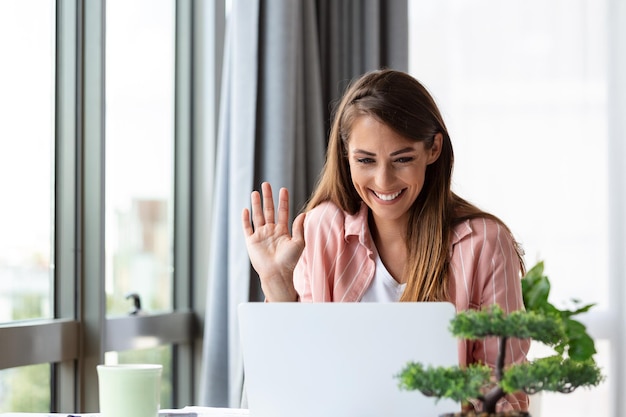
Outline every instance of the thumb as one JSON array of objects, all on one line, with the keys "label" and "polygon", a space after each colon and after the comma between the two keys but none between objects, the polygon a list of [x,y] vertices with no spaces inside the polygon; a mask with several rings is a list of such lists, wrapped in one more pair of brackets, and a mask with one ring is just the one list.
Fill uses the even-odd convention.
[{"label": "thumb", "polygon": [[294,220],[292,226],[292,235],[295,240],[304,242],[304,222],[306,214],[304,213],[300,213]]}]

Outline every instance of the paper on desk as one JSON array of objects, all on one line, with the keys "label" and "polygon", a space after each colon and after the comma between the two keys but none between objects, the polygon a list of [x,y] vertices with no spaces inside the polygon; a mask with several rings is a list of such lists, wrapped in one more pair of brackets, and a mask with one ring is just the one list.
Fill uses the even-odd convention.
[{"label": "paper on desk", "polygon": [[227,408],[211,407],[191,406],[187,406],[180,409],[165,409],[159,411],[159,417],[245,417],[249,416],[249,409]]},{"label": "paper on desk", "polygon": [[98,417],[100,413],[87,413],[79,414],[71,413],[73,414],[61,413],[39,413],[17,412],[10,412],[6,413],[0,413],[0,417]]}]

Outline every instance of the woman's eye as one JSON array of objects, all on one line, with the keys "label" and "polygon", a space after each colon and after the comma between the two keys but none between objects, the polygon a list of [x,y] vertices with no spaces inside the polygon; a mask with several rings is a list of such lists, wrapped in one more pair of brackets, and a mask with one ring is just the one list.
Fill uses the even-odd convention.
[{"label": "woman's eye", "polygon": [[395,162],[403,163],[407,163],[413,161],[414,158],[412,157],[403,157],[396,159]]},{"label": "woman's eye", "polygon": [[366,164],[370,164],[374,162],[375,161],[371,158],[358,158],[357,161],[359,163]]}]

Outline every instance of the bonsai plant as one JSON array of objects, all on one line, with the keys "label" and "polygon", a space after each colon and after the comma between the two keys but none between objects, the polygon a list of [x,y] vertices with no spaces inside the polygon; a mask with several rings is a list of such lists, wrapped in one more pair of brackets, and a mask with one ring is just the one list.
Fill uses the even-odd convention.
[{"label": "bonsai plant", "polygon": [[[579,306],[579,301],[572,300],[575,306],[573,310],[561,310],[549,302],[550,282],[544,274],[544,263],[539,261],[522,279],[522,289],[526,311],[517,311],[505,314],[499,306],[494,305],[480,311],[470,310],[458,313],[451,321],[450,330],[456,337],[475,340],[490,337],[499,337],[499,351],[495,369],[483,364],[471,364],[462,369],[458,367],[425,367],[422,363],[409,362],[397,376],[400,389],[421,391],[424,395],[440,398],[448,398],[465,404],[472,398],[482,401],[482,410],[476,415],[485,416],[529,416],[527,412],[496,413],[496,403],[508,393],[522,391],[530,395],[543,391],[569,393],[580,387],[595,387],[604,379],[593,357],[596,352],[594,342],[587,332],[585,326],[573,317],[589,310],[594,304]],[[531,339],[553,347],[554,355],[523,363],[513,364],[505,367],[506,342],[510,338]],[[474,416],[474,411],[456,414],[452,413],[443,416]]]}]

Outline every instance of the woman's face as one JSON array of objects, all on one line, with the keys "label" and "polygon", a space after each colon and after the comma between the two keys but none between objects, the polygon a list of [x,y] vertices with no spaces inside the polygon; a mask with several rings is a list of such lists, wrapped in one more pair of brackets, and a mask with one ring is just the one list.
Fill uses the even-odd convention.
[{"label": "woman's face", "polygon": [[407,222],[409,210],[421,191],[424,183],[426,168],[438,158],[441,147],[442,134],[436,134],[433,146],[426,150],[423,142],[418,142],[407,139],[373,117],[365,115],[357,118],[353,123],[348,144],[348,157],[353,185],[362,199],[372,211],[376,223],[391,221]]}]

